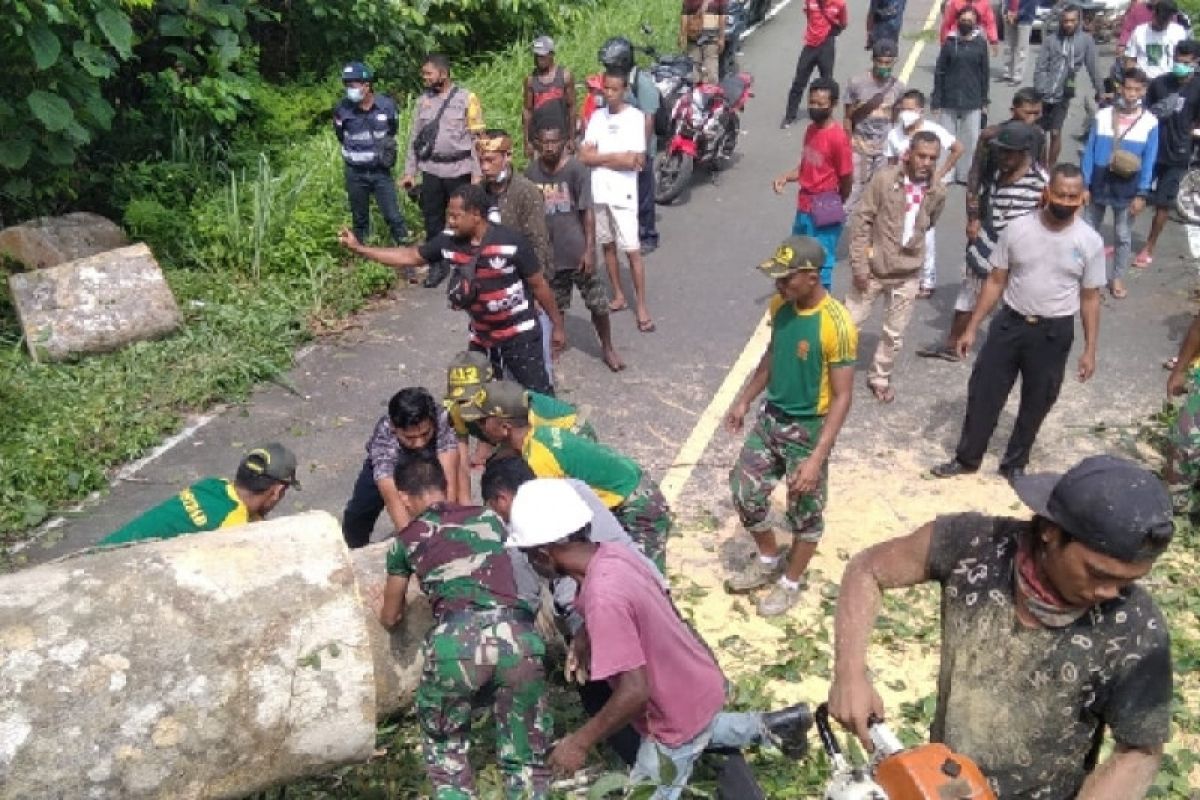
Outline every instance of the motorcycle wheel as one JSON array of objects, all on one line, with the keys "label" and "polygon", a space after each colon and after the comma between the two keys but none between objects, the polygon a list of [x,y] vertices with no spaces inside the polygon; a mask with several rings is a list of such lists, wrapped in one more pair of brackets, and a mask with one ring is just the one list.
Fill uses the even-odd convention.
[{"label": "motorcycle wheel", "polygon": [[723,136],[719,153],[720,160],[727,162],[732,159],[738,140],[740,128],[740,120],[737,114],[730,114]]},{"label": "motorcycle wheel", "polygon": [[1187,223],[1200,224],[1200,169],[1194,168],[1189,170],[1181,180],[1176,198],[1176,208]]},{"label": "motorcycle wheel", "polygon": [[682,152],[666,153],[660,152],[655,161],[655,203],[666,205],[678,198],[690,181],[694,166],[692,157]]}]

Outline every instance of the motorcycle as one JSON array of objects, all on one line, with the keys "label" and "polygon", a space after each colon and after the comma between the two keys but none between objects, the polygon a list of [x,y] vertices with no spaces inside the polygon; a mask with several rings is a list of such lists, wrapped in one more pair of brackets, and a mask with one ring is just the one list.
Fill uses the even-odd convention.
[{"label": "motorcycle", "polygon": [[718,170],[731,159],[736,146],[740,128],[740,115],[752,93],[753,78],[747,71],[728,76],[719,83],[692,82],[689,74],[671,112],[670,133],[667,146],[660,151],[655,161],[655,202],[666,205],[677,199],[689,183],[697,166],[708,168],[715,181]]}]

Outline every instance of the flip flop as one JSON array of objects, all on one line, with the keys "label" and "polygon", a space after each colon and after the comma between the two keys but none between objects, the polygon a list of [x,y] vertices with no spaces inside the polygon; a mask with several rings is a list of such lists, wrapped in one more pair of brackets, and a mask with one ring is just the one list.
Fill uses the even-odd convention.
[{"label": "flip flop", "polygon": [[622,311],[627,310],[628,306],[627,302],[623,301],[621,303],[609,302],[609,309],[610,313],[617,313]]},{"label": "flip flop", "polygon": [[1178,357],[1170,357],[1163,362],[1162,367],[1167,370],[1174,370],[1178,363]]},{"label": "flip flop", "polygon": [[895,393],[891,386],[868,386],[877,400],[884,404],[889,404],[895,401]]},{"label": "flip flop", "polygon": [[1144,250],[1138,253],[1131,266],[1138,269],[1145,269],[1151,266],[1153,262],[1153,257]]},{"label": "flip flop", "polygon": [[656,331],[656,326],[652,319],[647,319],[645,320],[638,320],[637,323],[638,330],[643,333],[652,333]]},{"label": "flip flop", "polygon": [[1127,289],[1123,286],[1118,287],[1116,286],[1109,286],[1110,295],[1117,300],[1124,299],[1128,295]]}]

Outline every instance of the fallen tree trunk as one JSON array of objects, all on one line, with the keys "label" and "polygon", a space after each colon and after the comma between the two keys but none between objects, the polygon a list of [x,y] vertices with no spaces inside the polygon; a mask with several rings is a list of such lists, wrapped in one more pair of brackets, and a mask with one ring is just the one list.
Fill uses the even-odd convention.
[{"label": "fallen tree trunk", "polygon": [[321,511],[228,530],[84,554],[0,578],[0,798],[200,798],[235,797],[372,755],[376,718],[409,703],[420,673],[420,645],[430,619],[426,603],[417,599],[403,625],[391,636],[377,623],[372,606],[383,585],[385,544],[348,553],[336,521]]}]

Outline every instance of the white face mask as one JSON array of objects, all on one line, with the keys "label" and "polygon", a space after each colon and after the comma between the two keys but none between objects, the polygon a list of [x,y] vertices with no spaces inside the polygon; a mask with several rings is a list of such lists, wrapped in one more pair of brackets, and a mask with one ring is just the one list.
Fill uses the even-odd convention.
[{"label": "white face mask", "polygon": [[365,89],[361,87],[348,87],[346,90],[346,96],[351,102],[358,103],[362,101],[365,95]]},{"label": "white face mask", "polygon": [[898,119],[901,125],[905,128],[910,127],[918,122],[921,118],[921,114],[919,111],[911,110],[904,110],[899,112]]}]

